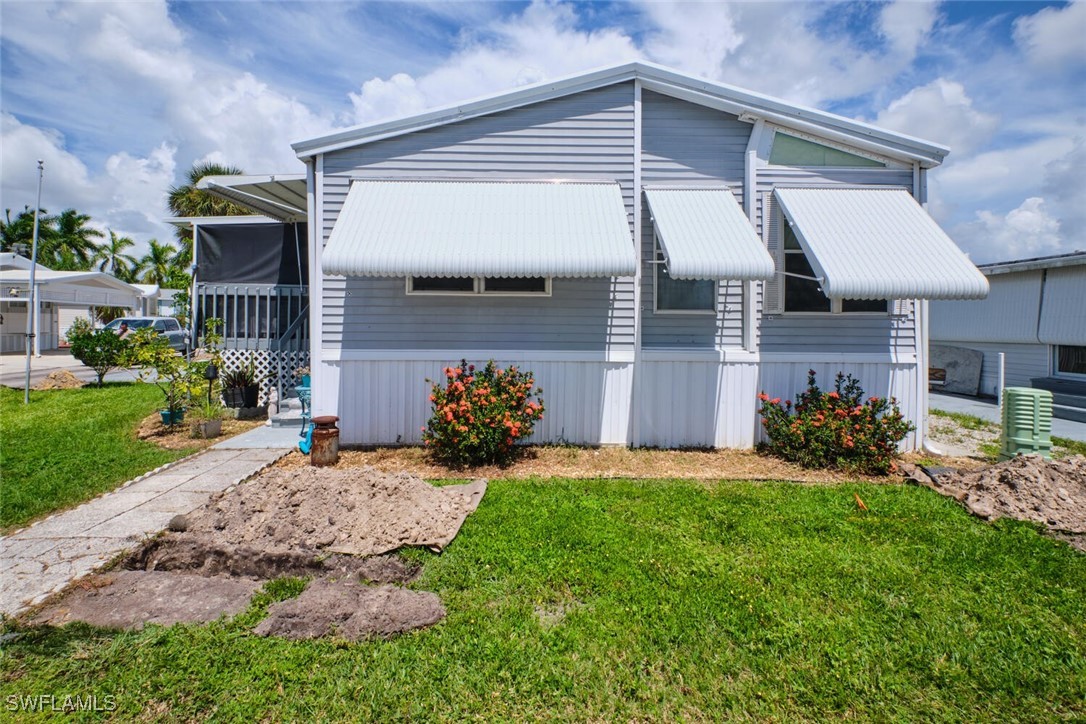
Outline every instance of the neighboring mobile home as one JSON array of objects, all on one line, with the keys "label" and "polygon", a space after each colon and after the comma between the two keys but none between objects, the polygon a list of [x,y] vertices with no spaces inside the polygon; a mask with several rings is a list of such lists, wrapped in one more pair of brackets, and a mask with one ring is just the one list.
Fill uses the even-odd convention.
[{"label": "neighboring mobile home", "polygon": [[1086,421],[1086,250],[1068,254],[981,265],[980,269],[988,278],[991,290],[988,299],[981,301],[942,301],[931,305],[931,345],[974,350],[982,354],[979,392],[994,397],[997,393],[1000,352],[1004,355],[1004,386],[1032,386],[1053,391],[1056,395],[1054,411],[1055,416]]},{"label": "neighboring mobile home", "polygon": [[529,368],[544,391],[547,411],[533,441],[628,445],[749,447],[758,439],[757,392],[788,398],[805,387],[808,368],[828,387],[839,370],[857,375],[871,395],[893,395],[922,430],[905,443],[914,448],[922,438],[926,405],[926,299],[984,297],[987,281],[923,210],[927,174],[949,151],[935,144],[644,63],[633,63],[521,89],[408,118],[353,129],[293,145],[307,167],[314,412],[339,415],[344,443],[415,443],[429,414],[427,379],[461,358]]}]

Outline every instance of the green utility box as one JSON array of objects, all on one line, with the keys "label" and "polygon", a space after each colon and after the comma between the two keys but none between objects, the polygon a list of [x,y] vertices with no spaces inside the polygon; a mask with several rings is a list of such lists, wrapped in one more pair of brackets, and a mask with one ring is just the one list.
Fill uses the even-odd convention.
[{"label": "green utility box", "polygon": [[1003,390],[1002,417],[1002,445],[999,460],[1006,460],[1021,454],[1038,454],[1046,458],[1051,458],[1052,393],[1046,390],[1017,387],[1011,387]]}]

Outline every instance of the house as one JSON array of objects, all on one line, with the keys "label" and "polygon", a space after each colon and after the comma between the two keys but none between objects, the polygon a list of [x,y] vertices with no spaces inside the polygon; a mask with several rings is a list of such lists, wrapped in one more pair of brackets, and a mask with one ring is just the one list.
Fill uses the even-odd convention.
[{"label": "house", "polygon": [[[1054,416],[1086,422],[1086,250],[1067,254],[980,265],[979,269],[988,277],[991,292],[984,301],[940,301],[931,305],[931,333],[934,367],[940,357],[949,359],[965,350],[973,351],[980,364],[979,393],[996,396],[999,382],[999,354],[1003,355],[1004,386],[1018,386],[1048,389],[1054,393]],[[973,392],[979,386],[973,381]]]},{"label": "house", "polygon": [[[57,349],[76,315],[90,316],[94,307],[119,307],[132,310],[141,310],[144,302],[145,290],[121,281],[106,273],[97,271],[53,271],[38,263],[34,272],[38,308],[35,319],[34,355],[40,355],[43,350]],[[27,306],[29,298],[31,260],[10,252],[0,253],[0,351],[5,353],[26,351]]]},{"label": "house", "polygon": [[[192,333],[199,343],[206,318],[223,319],[223,363],[226,370],[253,363],[266,384],[262,388],[262,398],[272,386],[283,396],[284,389],[294,386],[294,371],[309,362],[308,256],[305,250],[307,234],[304,206],[292,214],[286,209],[272,207],[277,217],[250,216],[171,218],[168,222],[193,232]],[[290,182],[301,187],[301,198],[304,205],[304,177],[295,177]],[[237,184],[252,177],[231,177]],[[261,177],[268,186],[285,181],[274,181]],[[206,186],[214,182],[210,177],[201,182]]]},{"label": "house", "polygon": [[924,211],[928,171],[939,165],[949,150],[926,141],[637,61],[391,121],[360,127],[293,144],[306,169],[314,413],[337,414],[344,444],[416,443],[429,414],[427,378],[440,379],[442,368],[463,358],[529,368],[544,391],[547,411],[532,440],[598,445],[750,447],[760,434],[756,405],[759,390],[787,399],[805,387],[808,368],[829,386],[838,371],[855,374],[872,395],[893,395],[920,429],[904,445],[915,448],[923,438],[926,412],[927,300],[983,298],[988,282]]}]

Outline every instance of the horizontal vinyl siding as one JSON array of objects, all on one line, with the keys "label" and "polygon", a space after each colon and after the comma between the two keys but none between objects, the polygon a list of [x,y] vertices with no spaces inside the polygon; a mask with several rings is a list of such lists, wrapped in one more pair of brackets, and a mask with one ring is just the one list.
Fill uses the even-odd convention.
[{"label": "horizontal vinyl siding", "polygon": [[[883,352],[914,353],[916,348],[915,329],[915,303],[905,302],[909,314],[901,316],[857,315],[852,314],[830,315],[796,315],[762,316],[758,327],[760,350],[767,352],[802,352],[877,353]],[[912,170],[872,168],[817,169],[813,168],[761,167],[757,171],[758,201],[755,205],[758,233],[762,233],[762,199],[774,189],[777,184],[794,185],[829,186],[839,184],[849,185],[896,186],[912,188]],[[758,293],[758,304],[762,304],[762,290]]]},{"label": "horizontal vinyl siding", "polygon": [[553,279],[551,296],[406,295],[403,278],[327,277],[324,288],[324,347],[363,350],[483,349],[504,350],[531,349],[594,350],[632,348],[634,322],[632,286],[609,279]]},{"label": "horizontal vinyl siding", "polygon": [[[735,116],[648,91],[642,91],[642,184],[727,184],[742,205],[744,173],[744,155],[751,130],[751,124],[741,122]],[[647,204],[643,204],[641,231],[643,282],[642,306],[643,310],[642,346],[646,348],[677,347],[722,348],[742,346],[742,285],[736,281],[718,283],[717,315],[654,314],[654,244],[653,226]]]},{"label": "horizontal vinyl siding", "polygon": [[[1043,272],[1039,271],[994,275],[988,278],[990,289],[988,299],[971,301],[933,300],[930,304],[930,337],[932,341],[1028,343],[1036,343]],[[1086,295],[1085,287],[1080,302]]]},{"label": "horizontal vinyl siding", "polygon": [[1051,344],[1072,345],[1077,346],[1086,345],[1086,264],[1068,267],[1048,269],[1046,275],[1043,306],[1039,328],[1039,337],[1041,341]]},{"label": "horizontal vinyl siding", "polygon": [[[605,179],[619,182],[629,219],[633,212],[633,85],[622,83],[458,123],[454,123],[327,154],[324,161],[325,183],[323,238],[325,242],[344,202],[351,178],[456,178]],[[406,296],[403,279],[325,277],[323,310],[325,347],[348,349],[417,349],[428,348],[593,350],[634,348],[633,278],[601,279],[554,279],[551,297]]]}]

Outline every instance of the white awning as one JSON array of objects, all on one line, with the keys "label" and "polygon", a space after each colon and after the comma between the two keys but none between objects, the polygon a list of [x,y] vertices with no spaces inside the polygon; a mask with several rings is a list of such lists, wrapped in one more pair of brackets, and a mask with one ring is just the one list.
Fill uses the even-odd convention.
[{"label": "white awning", "polygon": [[617,182],[482,181],[381,181],[359,180],[353,183],[321,256],[324,273],[357,276],[390,276],[595,277],[634,276],[637,262],[625,205]]},{"label": "white awning", "polygon": [[826,295],[831,298],[852,299],[981,299],[988,294],[988,282],[984,276],[906,190],[895,188],[776,188],[775,194]]},{"label": "white awning", "polygon": [[307,219],[307,190],[305,176],[300,174],[279,174],[275,175],[231,175],[202,177],[195,187],[211,194],[281,222],[301,222]]},{"label": "white awning", "polygon": [[1076,346],[1086,345],[1086,274],[1086,267],[1080,266],[1047,269],[1038,334],[1042,343]]},{"label": "white awning", "polygon": [[645,193],[663,253],[668,274],[672,279],[707,279],[768,280],[774,275],[774,262],[733,195],[727,188],[669,187],[645,187]]}]

